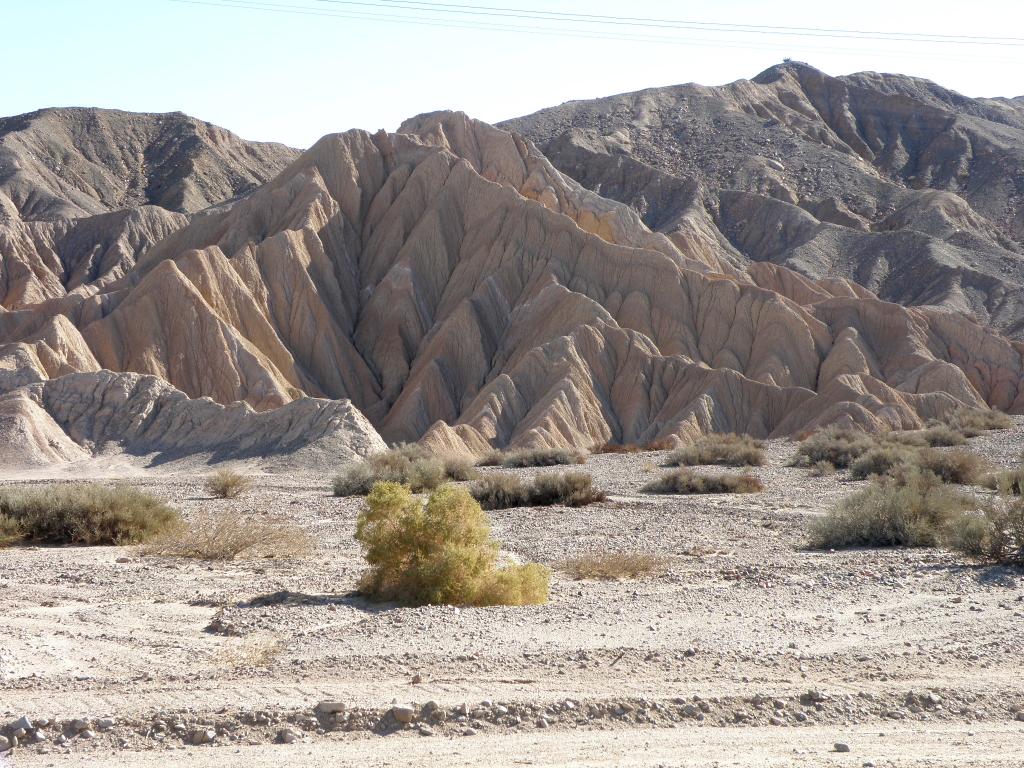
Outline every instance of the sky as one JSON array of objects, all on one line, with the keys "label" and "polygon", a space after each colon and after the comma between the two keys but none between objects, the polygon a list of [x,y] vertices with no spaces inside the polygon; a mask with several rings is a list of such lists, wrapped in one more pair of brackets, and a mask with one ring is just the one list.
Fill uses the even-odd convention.
[{"label": "sky", "polygon": [[[567,101],[687,82],[715,85],[753,76],[786,57],[804,61],[834,76],[864,70],[904,73],[927,78],[970,96],[1016,96],[1024,94],[1024,3],[1019,0],[883,0],[838,3],[827,0],[724,0],[697,2],[655,0],[437,0],[449,3],[516,10],[520,18],[444,13],[436,3],[432,12],[377,7],[404,0],[362,0],[362,4],[325,0],[0,0],[0,27],[7,33],[0,54],[0,115],[14,115],[49,106],[90,106],[150,112],[181,111],[231,130],[247,139],[277,141],[304,148],[326,133],[355,128],[395,130],[406,117],[439,109],[459,109],[491,123]],[[841,36],[784,35],[772,30],[714,32],[670,27],[523,19],[531,10],[694,22],[1005,38],[1001,41],[967,44],[856,39]],[[379,16],[404,16],[433,22],[413,24]],[[496,29],[495,25],[517,25],[527,30]]]}]

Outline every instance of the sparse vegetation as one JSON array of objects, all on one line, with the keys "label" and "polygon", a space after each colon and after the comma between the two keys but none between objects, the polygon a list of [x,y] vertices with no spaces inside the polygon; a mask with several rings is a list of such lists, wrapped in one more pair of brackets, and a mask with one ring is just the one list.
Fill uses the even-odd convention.
[{"label": "sparse vegetation", "polygon": [[948,526],[946,541],[949,546],[972,557],[1000,564],[1024,566],[1024,499],[1002,495],[988,503],[979,511],[965,512],[954,518]]},{"label": "sparse vegetation", "polygon": [[221,666],[234,668],[255,667],[267,667],[277,658],[284,649],[284,645],[278,638],[271,636],[256,636],[247,638],[228,640],[215,654],[215,661]]},{"label": "sparse vegetation", "polygon": [[729,433],[707,435],[691,445],[685,446],[670,453],[666,461],[666,466],[724,465],[731,466],[761,466],[764,462],[763,443],[748,436]]},{"label": "sparse vegetation", "polygon": [[22,541],[41,544],[120,545],[145,542],[180,525],[181,519],[177,511],[158,499],[137,489],[123,485],[77,484],[62,484],[21,489],[11,488],[0,491],[0,544]]},{"label": "sparse vegetation", "polygon": [[346,464],[334,480],[333,491],[335,496],[366,495],[377,482],[393,482],[409,486],[413,492],[418,493],[435,489],[448,480],[460,481],[473,479],[476,475],[471,461],[463,457],[437,457],[419,445],[404,444],[373,456]]},{"label": "sparse vegetation", "polygon": [[646,493],[671,494],[747,493],[762,492],[764,485],[757,476],[747,473],[725,473],[709,475],[700,474],[684,467],[664,474],[643,486],[642,491]]},{"label": "sparse vegetation", "polygon": [[501,466],[509,468],[544,467],[562,465],[583,464],[586,460],[585,455],[577,451],[561,448],[545,449],[527,449],[517,450],[505,453],[501,459]]},{"label": "sparse vegetation", "polygon": [[198,515],[186,524],[156,538],[145,548],[148,554],[211,560],[232,560],[246,558],[286,558],[303,556],[313,548],[313,540],[304,530],[289,522],[230,512],[205,512]]},{"label": "sparse vegetation", "polygon": [[1004,412],[988,409],[968,408],[964,407],[953,411],[942,418],[935,420],[933,424],[947,426],[961,433],[966,437],[975,437],[986,431],[1012,428],[1013,420]]},{"label": "sparse vegetation", "polygon": [[567,559],[559,564],[558,568],[576,580],[590,579],[620,579],[662,575],[668,570],[672,560],[666,556],[644,552],[594,552]]},{"label": "sparse vegetation", "polygon": [[471,487],[470,492],[485,510],[493,510],[517,507],[561,505],[578,507],[601,501],[606,498],[604,492],[594,487],[592,478],[588,473],[568,471],[538,474],[529,484],[515,475],[504,473],[493,473],[485,476]]},{"label": "sparse vegetation", "polygon": [[858,430],[830,427],[811,434],[799,444],[794,464],[798,466],[810,466],[822,461],[827,462],[838,468],[847,468],[858,458],[873,447],[876,443],[867,433]]},{"label": "sparse vegetation", "polygon": [[987,474],[981,479],[980,484],[992,490],[997,490],[1004,495],[1024,495],[1024,465],[1011,469]]},{"label": "sparse vegetation", "polygon": [[251,479],[234,470],[227,468],[222,468],[208,476],[204,484],[205,491],[218,498],[235,498],[251,488],[252,484]]},{"label": "sparse vegetation", "polygon": [[895,443],[906,446],[919,447],[951,447],[963,445],[967,442],[963,434],[945,425],[937,425],[921,430],[897,431],[885,433],[879,437],[883,443]]},{"label": "sparse vegetation", "polygon": [[812,476],[819,477],[829,476],[835,474],[836,468],[833,464],[827,461],[816,461],[810,468],[810,473]]},{"label": "sparse vegetation", "polygon": [[811,548],[843,548],[861,546],[935,546],[940,543],[946,526],[960,513],[974,505],[972,498],[948,487],[934,474],[909,468],[901,478],[878,478],[867,488],[844,499],[834,508],[812,525],[810,543]]},{"label": "sparse vegetation", "polygon": [[426,504],[412,496],[408,487],[392,482],[375,484],[367,498],[367,508],[359,515],[355,536],[362,546],[370,569],[360,582],[360,588],[370,599],[408,604],[505,605],[539,604],[547,601],[550,572],[538,564],[498,566],[498,544],[491,538],[489,521],[479,505],[465,489],[449,485],[442,486],[433,492]]},{"label": "sparse vegetation", "polygon": [[964,450],[940,451],[929,449],[923,449],[915,453],[912,461],[914,465],[922,470],[933,473],[945,483],[965,485],[974,485],[980,482],[986,466],[984,460],[976,454]]},{"label": "sparse vegetation", "polygon": [[591,453],[598,454],[628,454],[668,450],[673,447],[673,443],[669,440],[664,439],[650,442],[645,444],[631,443],[622,444],[609,442],[595,446]]},{"label": "sparse vegetation", "polygon": [[898,466],[904,465],[914,460],[917,451],[899,444],[884,444],[869,449],[852,462],[850,466],[850,477],[856,480],[862,480],[874,475],[885,475]]}]

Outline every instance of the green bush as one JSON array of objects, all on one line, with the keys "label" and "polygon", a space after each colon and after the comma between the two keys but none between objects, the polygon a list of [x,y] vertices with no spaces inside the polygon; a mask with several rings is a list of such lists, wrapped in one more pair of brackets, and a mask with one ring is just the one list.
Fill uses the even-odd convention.
[{"label": "green bush", "polygon": [[493,510],[519,507],[560,505],[578,507],[605,500],[606,496],[604,492],[594,487],[591,476],[587,472],[561,472],[539,473],[529,484],[518,477],[507,473],[493,473],[485,476],[471,487],[470,492],[485,510]]},{"label": "green bush", "polygon": [[333,490],[335,496],[366,495],[377,482],[392,482],[407,485],[416,493],[432,490],[450,479],[458,481],[473,479],[476,474],[471,462],[464,457],[437,457],[419,445],[405,444],[345,465],[334,479]]},{"label": "green bush", "polygon": [[864,431],[831,427],[814,433],[800,443],[794,463],[799,466],[809,466],[822,461],[827,462],[838,468],[847,468],[860,456],[875,446],[875,441]]},{"label": "green bush", "polygon": [[370,569],[360,582],[360,590],[372,599],[414,605],[439,604],[474,605],[519,605],[544,603],[548,597],[550,571],[537,564],[497,566],[498,544],[491,538],[488,517],[465,489],[446,485],[434,491],[425,505],[413,496],[407,486],[383,481],[375,485],[367,498],[367,507],[358,517],[355,536],[362,546]]},{"label": "green bush", "polygon": [[182,524],[179,513],[158,499],[137,489],[121,485],[109,486],[94,484],[60,484],[39,488],[17,489],[10,488],[0,491],[0,543],[22,541],[45,544],[119,545],[145,542]]},{"label": "green bush", "polygon": [[882,475],[887,474],[896,467],[912,461],[915,457],[915,451],[899,445],[882,445],[868,450],[851,463],[850,468],[851,478],[861,480],[873,475]]},{"label": "green bush", "polygon": [[671,494],[751,493],[763,491],[763,484],[758,477],[748,473],[726,473],[711,475],[698,474],[684,467],[664,474],[643,486],[642,491],[646,493]]},{"label": "green bush", "polygon": [[762,466],[765,460],[762,442],[745,435],[729,434],[710,434],[694,443],[671,452],[666,461],[667,466],[721,465],[733,466]]},{"label": "green bush", "polygon": [[935,546],[941,543],[944,530],[954,517],[974,505],[972,498],[949,488],[931,473],[909,468],[901,478],[878,478],[867,488],[846,498],[811,526],[810,547],[820,549],[865,546]]}]

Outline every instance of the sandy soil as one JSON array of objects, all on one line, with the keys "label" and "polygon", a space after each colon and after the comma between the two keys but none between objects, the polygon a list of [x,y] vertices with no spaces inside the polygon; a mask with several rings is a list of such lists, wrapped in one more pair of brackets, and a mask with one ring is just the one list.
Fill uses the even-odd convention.
[{"label": "sandy soil", "polygon": [[[637,490],[657,470],[658,454],[591,457],[586,467],[613,497],[586,509],[522,509],[493,513],[494,532],[508,553],[552,565],[574,554],[602,550],[645,550],[673,557],[664,577],[620,582],[572,581],[556,570],[549,605],[525,608],[400,608],[370,604],[352,594],[363,563],[351,535],[361,500],[332,498],[325,478],[266,474],[252,494],[233,501],[209,499],[195,475],[123,471],[115,460],[95,464],[94,474],[124,478],[172,501],[186,514],[231,508],[290,517],[315,533],[316,552],[303,560],[211,563],[144,556],[134,548],[14,548],[0,552],[0,725],[23,715],[51,720],[46,742],[21,746],[6,757],[14,765],[450,765],[1024,766],[1024,671],[1024,573],[978,565],[936,550],[802,551],[807,521],[859,486],[838,475],[819,479],[785,465],[794,447],[772,442],[764,494],[743,496],[649,497]],[[970,441],[997,466],[1010,466],[1024,444],[1024,424]],[[393,702],[421,707],[432,700],[440,713],[402,727],[389,713]],[[53,742],[77,718],[86,719],[93,736]],[[347,705],[341,716],[316,716],[313,708],[324,699]],[[209,729],[213,743],[189,745]],[[297,742],[276,744],[287,728]]]}]

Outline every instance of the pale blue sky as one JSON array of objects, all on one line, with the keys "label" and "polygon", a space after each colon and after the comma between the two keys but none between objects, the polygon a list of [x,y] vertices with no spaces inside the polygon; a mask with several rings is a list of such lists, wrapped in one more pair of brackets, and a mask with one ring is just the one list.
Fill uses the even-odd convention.
[{"label": "pale blue sky", "polygon": [[[249,139],[278,140],[303,148],[325,133],[356,127],[393,130],[405,117],[435,109],[459,109],[492,122],[567,101],[690,81],[714,85],[753,75],[787,56],[808,62],[833,75],[865,70],[896,71],[926,77],[972,96],[1024,95],[1024,45],[913,44],[833,38],[619,28],[624,32],[683,37],[683,45],[446,28],[372,20],[304,15],[157,0],[0,0],[0,25],[6,38],[0,52],[0,115],[12,115],[47,106],[93,106],[157,112],[179,110],[223,126]],[[696,3],[653,0],[445,0],[456,3],[554,11],[736,23],[958,35],[1024,37],[1024,3],[1017,0],[934,1],[864,0],[860,2],[732,0]],[[266,0],[272,4],[345,13],[354,9],[317,0]],[[547,22],[504,20],[508,23],[553,27]]]}]

